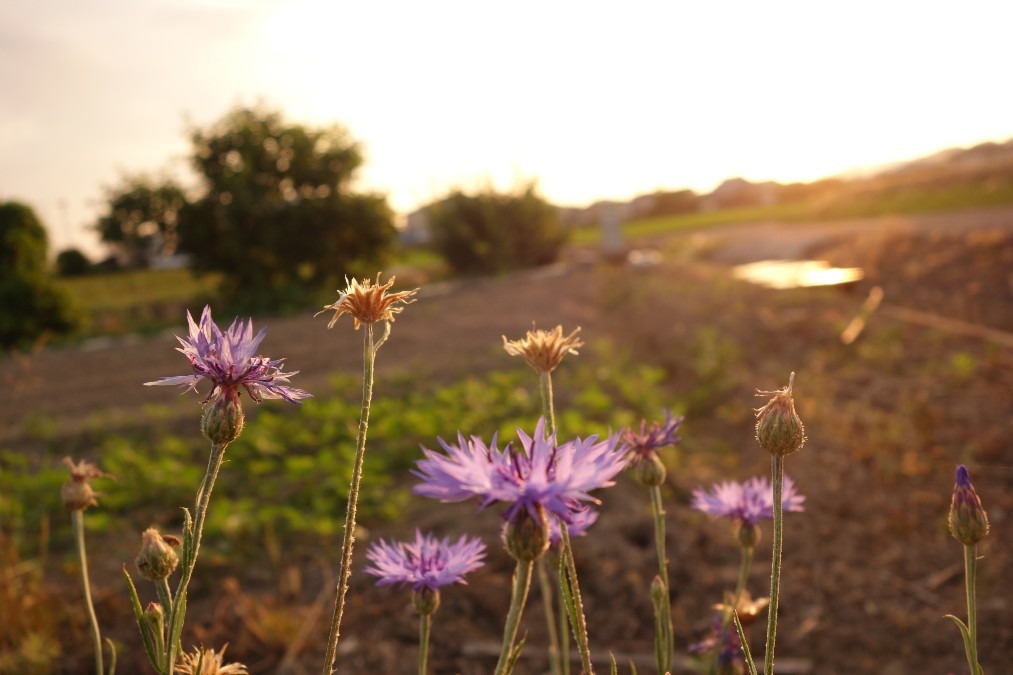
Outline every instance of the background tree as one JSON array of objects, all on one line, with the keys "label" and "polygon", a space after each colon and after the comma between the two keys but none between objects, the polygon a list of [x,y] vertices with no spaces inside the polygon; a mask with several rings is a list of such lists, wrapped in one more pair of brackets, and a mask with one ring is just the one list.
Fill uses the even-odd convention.
[{"label": "background tree", "polygon": [[471,195],[456,191],[430,207],[428,213],[433,245],[455,272],[467,274],[492,274],[512,269],[531,267],[555,262],[569,234],[560,221],[558,209],[541,198],[533,182],[511,193],[500,193],[487,189]]},{"label": "background tree", "polygon": [[358,145],[339,127],[312,128],[286,123],[278,112],[239,107],[207,130],[193,130],[194,165],[204,184],[205,195],[182,211],[179,228],[182,248],[193,256],[196,270],[220,272],[230,293],[246,306],[276,306],[303,301],[307,295],[335,285],[346,273],[361,272],[363,263],[379,261],[392,244],[396,234],[385,196],[354,193],[352,181],[363,160]]},{"label": "background tree", "polygon": [[99,218],[95,226],[102,241],[117,249],[125,259],[125,265],[133,267],[147,267],[155,256],[175,254],[178,247],[177,225],[180,212],[187,202],[183,188],[170,180],[162,180],[141,176],[125,177],[119,186],[107,189],[107,212]]},{"label": "background tree", "polygon": [[56,270],[58,275],[62,277],[67,277],[82,276],[90,272],[92,265],[90,260],[83,252],[76,248],[69,248],[61,251],[56,257]]},{"label": "background tree", "polygon": [[76,315],[67,296],[56,287],[47,267],[48,237],[44,228],[30,207],[16,202],[0,203],[0,347],[9,348],[25,346],[49,333],[62,333],[71,331],[76,325]]}]

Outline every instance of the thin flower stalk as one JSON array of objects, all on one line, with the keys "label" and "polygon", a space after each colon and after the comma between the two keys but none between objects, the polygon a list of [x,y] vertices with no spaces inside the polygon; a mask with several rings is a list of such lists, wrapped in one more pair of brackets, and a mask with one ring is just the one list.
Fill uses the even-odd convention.
[{"label": "thin flower stalk", "polygon": [[367,324],[364,333],[363,379],[362,399],[352,476],[348,498],[346,516],[343,533],[342,550],[336,599],[330,626],[328,643],[325,659],[324,675],[328,675],[333,672],[337,649],[340,638],[340,630],[350,578],[358,497],[361,483],[374,379],[375,356],[377,351],[389,335],[391,323],[387,322],[384,334],[379,343],[374,343],[373,324]]},{"label": "thin flower stalk", "polygon": [[966,466],[958,464],[949,517],[949,528],[953,537],[963,544],[965,569],[965,587],[968,616],[966,624],[954,615],[946,615],[956,624],[962,635],[967,659],[971,675],[982,675],[983,670],[978,658],[977,641],[976,592],[977,544],[988,535],[990,527],[988,517],[972,484]]},{"label": "thin flower stalk", "polygon": [[[568,672],[569,661],[568,642],[566,635],[566,611],[560,611],[560,629],[557,631],[553,601],[557,594],[552,591],[547,566],[546,557],[542,556],[537,562],[541,596],[546,619],[549,642],[548,653],[550,672],[554,675],[563,675]],[[556,431],[551,371],[539,371],[539,387],[544,417],[546,421],[546,436],[552,436]]]},{"label": "thin flower stalk", "polygon": [[782,492],[784,480],[784,457],[780,455],[772,455],[771,467],[773,490],[773,535],[770,590],[769,597],[767,635],[765,644],[764,673],[774,674],[774,653],[776,634],[778,605],[782,564],[783,524],[783,511]]},{"label": "thin flower stalk", "polygon": [[504,627],[503,641],[499,658],[493,675],[506,675],[511,672],[515,656],[517,634],[520,621],[530,588],[533,562],[518,559],[513,576],[511,597],[511,601]]},{"label": "thin flower stalk", "polygon": [[666,550],[666,528],[665,521],[666,513],[664,509],[660,485],[656,485],[649,488],[653,516],[655,527],[655,538],[662,592],[663,605],[657,616],[656,634],[658,661],[658,672],[662,675],[671,671],[671,667],[673,655],[674,640],[669,597],[670,589],[668,571],[668,562]]},{"label": "thin flower stalk", "polygon": [[562,583],[564,574],[568,592],[571,597],[567,605],[570,610],[570,621],[572,630],[582,662],[583,672],[588,675],[594,672],[591,663],[590,649],[587,634],[586,621],[577,574],[572,554],[569,532],[567,527],[561,525],[560,530],[562,546],[560,575]]},{"label": "thin flower stalk", "polygon": [[419,675],[426,675],[427,671],[428,653],[430,638],[432,614],[420,614],[419,621],[420,621],[419,638]]},{"label": "thin flower stalk", "polygon": [[73,509],[71,515],[75,542],[79,560],[83,591],[86,609],[88,615],[95,655],[96,674],[100,675],[105,674],[101,633],[96,613],[94,608],[90,586],[85,543],[83,509]]},{"label": "thin flower stalk", "polygon": [[977,645],[976,594],[976,576],[977,560],[976,545],[965,545],[964,550],[965,572],[965,586],[968,617],[967,626],[968,637],[966,648],[966,654],[969,667],[974,675],[981,675],[982,668],[978,660]]}]

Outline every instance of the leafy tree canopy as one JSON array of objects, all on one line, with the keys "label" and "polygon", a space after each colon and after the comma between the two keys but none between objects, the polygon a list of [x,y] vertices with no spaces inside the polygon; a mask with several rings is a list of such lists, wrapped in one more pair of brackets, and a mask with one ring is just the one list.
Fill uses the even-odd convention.
[{"label": "leafy tree canopy", "polygon": [[260,109],[237,108],[209,128],[192,130],[193,164],[204,184],[205,196],[182,210],[179,226],[182,248],[192,255],[198,271],[221,271],[230,290],[249,304],[272,305],[300,300],[299,296],[340,280],[346,273],[356,272],[355,264],[380,259],[396,237],[391,212],[383,196],[353,192],[353,179],[363,160],[359,147],[341,127],[312,128],[286,122],[278,112]]},{"label": "leafy tree canopy", "polygon": [[177,225],[180,212],[187,202],[183,189],[171,180],[162,180],[141,176],[127,176],[118,186],[107,189],[107,210],[94,226],[103,242],[110,244],[122,252],[131,266],[147,266],[155,256],[175,254],[178,246]]},{"label": "leafy tree canopy", "polygon": [[569,233],[561,224],[558,209],[539,196],[533,182],[509,193],[498,193],[489,188],[470,195],[458,190],[428,208],[428,214],[433,246],[456,272],[467,274],[493,274],[513,269],[539,266],[556,261]]}]

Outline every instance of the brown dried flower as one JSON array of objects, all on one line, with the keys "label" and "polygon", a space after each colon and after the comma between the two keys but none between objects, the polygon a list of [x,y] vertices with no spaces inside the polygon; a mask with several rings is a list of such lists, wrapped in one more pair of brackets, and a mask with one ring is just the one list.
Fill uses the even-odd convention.
[{"label": "brown dried flower", "polygon": [[783,457],[801,449],[806,440],[804,426],[795,409],[793,395],[794,372],[792,372],[787,386],[777,391],[757,391],[757,396],[769,396],[773,397],[763,406],[756,410],[756,438],[761,446],[775,456]]},{"label": "brown dried flower", "polygon": [[111,475],[103,472],[90,462],[83,460],[75,463],[70,457],[66,457],[62,460],[68,467],[70,471],[70,477],[61,489],[61,496],[64,506],[69,510],[84,510],[90,506],[98,505],[96,498],[102,494],[92,490],[89,480],[96,478],[115,478]]},{"label": "brown dried flower", "polygon": [[504,348],[509,355],[516,356],[522,356],[535,371],[541,373],[550,373],[558,366],[567,353],[577,355],[577,349],[583,346],[583,341],[576,337],[580,329],[579,327],[565,338],[562,333],[562,327],[558,325],[553,331],[536,330],[533,323],[532,329],[528,331],[525,337],[519,340],[510,341],[503,335]]},{"label": "brown dried flower", "polygon": [[367,279],[360,282],[356,279],[349,280],[346,276],[346,289],[339,290],[340,296],[335,303],[325,306],[318,315],[328,310],[334,310],[335,314],[328,324],[328,328],[333,327],[340,316],[347,313],[353,317],[355,330],[362,324],[372,324],[382,321],[394,322],[394,315],[404,310],[397,303],[409,304],[415,301],[413,297],[420,289],[390,293],[386,292],[393,286],[396,277],[392,277],[384,284],[380,284],[379,272],[375,283]]},{"label": "brown dried flower", "polygon": [[[748,626],[757,620],[769,604],[769,598],[763,597],[753,600],[749,592],[743,589],[737,604],[734,608],[738,612],[739,619],[743,626]],[[726,603],[714,605],[715,609],[722,612],[733,610],[730,594]]]},{"label": "brown dried flower", "polygon": [[[216,653],[214,649],[206,649],[202,647],[194,647],[193,653],[183,653],[175,671],[176,675],[248,675],[248,671],[245,665],[238,663],[223,664],[224,652],[228,645],[225,645],[220,652]],[[198,663],[201,663],[198,671]]]}]

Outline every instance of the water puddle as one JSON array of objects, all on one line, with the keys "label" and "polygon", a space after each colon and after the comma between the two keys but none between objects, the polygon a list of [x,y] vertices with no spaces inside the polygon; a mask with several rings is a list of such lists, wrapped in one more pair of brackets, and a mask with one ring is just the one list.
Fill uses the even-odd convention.
[{"label": "water puddle", "polygon": [[751,283],[775,289],[782,289],[849,284],[864,278],[864,271],[860,268],[843,268],[833,267],[826,261],[809,260],[805,261],[777,260],[768,260],[736,266],[733,270],[734,277]]}]

